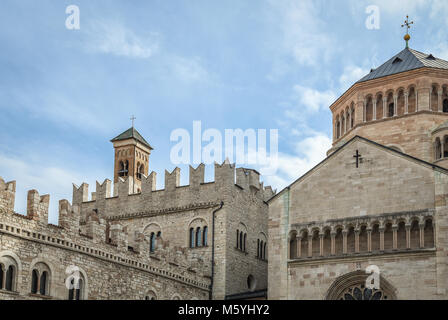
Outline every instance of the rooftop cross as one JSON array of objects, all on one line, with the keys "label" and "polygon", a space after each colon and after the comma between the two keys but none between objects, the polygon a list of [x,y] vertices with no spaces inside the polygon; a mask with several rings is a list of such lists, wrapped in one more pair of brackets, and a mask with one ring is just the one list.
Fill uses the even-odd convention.
[{"label": "rooftop cross", "polygon": [[403,25],[401,26],[407,28],[406,35],[405,34],[404,39],[406,42],[406,48],[408,48],[408,41],[410,40],[409,29],[410,29],[412,24],[414,24],[414,22],[413,21],[409,21],[409,16],[407,15]]},{"label": "rooftop cross", "polygon": [[134,121],[136,118],[133,114],[130,119],[132,122],[132,127],[134,127]]}]

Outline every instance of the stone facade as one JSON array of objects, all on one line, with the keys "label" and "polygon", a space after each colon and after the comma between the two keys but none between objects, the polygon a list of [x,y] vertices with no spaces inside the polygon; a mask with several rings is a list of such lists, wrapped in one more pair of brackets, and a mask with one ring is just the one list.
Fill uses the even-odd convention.
[{"label": "stone facade", "polygon": [[[74,185],[72,205],[66,199],[60,202],[58,226],[48,224],[48,208],[50,199],[49,195],[41,196],[35,189],[28,193],[27,216],[14,213],[15,182],[6,183],[0,178],[0,260],[2,285],[0,291],[0,299],[65,299],[76,296],[76,290],[71,292],[66,286],[70,274],[65,273],[71,268],[78,267],[82,285],[78,294],[80,299],[223,299],[229,296],[267,289],[267,261],[265,252],[260,256],[260,241],[267,242],[267,200],[275,194],[270,187],[264,187],[256,170],[239,168],[227,162],[221,165],[215,164],[215,182],[204,183],[204,164],[195,169],[190,166],[190,185],[180,186],[180,168],[165,173],[165,189],[156,191],[156,173],[137,172],[134,166],[126,176],[116,176],[120,166],[115,165],[115,176],[117,180],[112,193],[112,182],[108,180],[96,184],[96,191],[89,195],[88,184]],[[113,146],[118,148],[115,161],[122,161],[121,153],[127,149],[115,141]],[[141,153],[143,166],[146,170],[149,153]],[[135,154],[125,156],[131,163],[141,150],[134,148]],[[237,242],[237,237],[244,232],[244,244],[240,246]],[[134,184],[138,178],[138,189]],[[45,287],[40,291],[41,283]]]},{"label": "stone facade", "polygon": [[[330,106],[333,116],[333,147],[327,152],[327,158],[303,176],[269,200],[269,238],[268,299],[448,299],[448,280],[447,259],[448,239],[447,235],[448,157],[448,70],[425,67],[356,83]],[[376,276],[379,285],[372,289],[366,286]]]}]

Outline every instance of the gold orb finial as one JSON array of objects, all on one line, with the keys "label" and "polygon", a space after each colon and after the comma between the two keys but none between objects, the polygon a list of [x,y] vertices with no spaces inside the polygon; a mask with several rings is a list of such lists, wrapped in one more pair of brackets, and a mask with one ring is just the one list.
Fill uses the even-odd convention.
[{"label": "gold orb finial", "polygon": [[406,48],[408,48],[408,43],[410,39],[411,38],[409,34],[409,30],[411,26],[414,22],[412,20],[410,23],[409,18],[409,16],[407,15],[403,25],[402,26],[402,27],[406,27],[407,31],[406,36],[405,34],[404,39],[406,42]]}]

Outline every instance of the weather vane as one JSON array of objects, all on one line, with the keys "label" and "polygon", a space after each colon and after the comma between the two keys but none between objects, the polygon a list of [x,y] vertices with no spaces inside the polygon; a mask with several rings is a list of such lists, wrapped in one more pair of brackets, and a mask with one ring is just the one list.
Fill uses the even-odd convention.
[{"label": "weather vane", "polygon": [[409,29],[410,29],[412,24],[414,24],[414,23],[412,20],[410,23],[409,19],[409,16],[407,15],[403,25],[401,26],[407,28],[406,36],[405,34],[404,39],[406,42],[406,48],[408,48],[408,42],[410,39],[411,38],[409,34]]},{"label": "weather vane", "polygon": [[132,122],[132,129],[134,126],[134,122],[136,118],[133,114],[130,119]]}]

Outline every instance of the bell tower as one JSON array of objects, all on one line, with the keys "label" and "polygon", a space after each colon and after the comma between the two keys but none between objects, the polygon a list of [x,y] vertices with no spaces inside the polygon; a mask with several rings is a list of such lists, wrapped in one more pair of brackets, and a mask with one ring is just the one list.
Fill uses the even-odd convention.
[{"label": "bell tower", "polygon": [[117,185],[120,177],[124,179],[132,176],[133,182],[133,192],[137,193],[141,192],[141,183],[143,176],[148,176],[149,166],[149,158],[150,154],[153,149],[150,145],[133,126],[132,127],[111,140],[115,151],[114,170],[114,185]]}]

